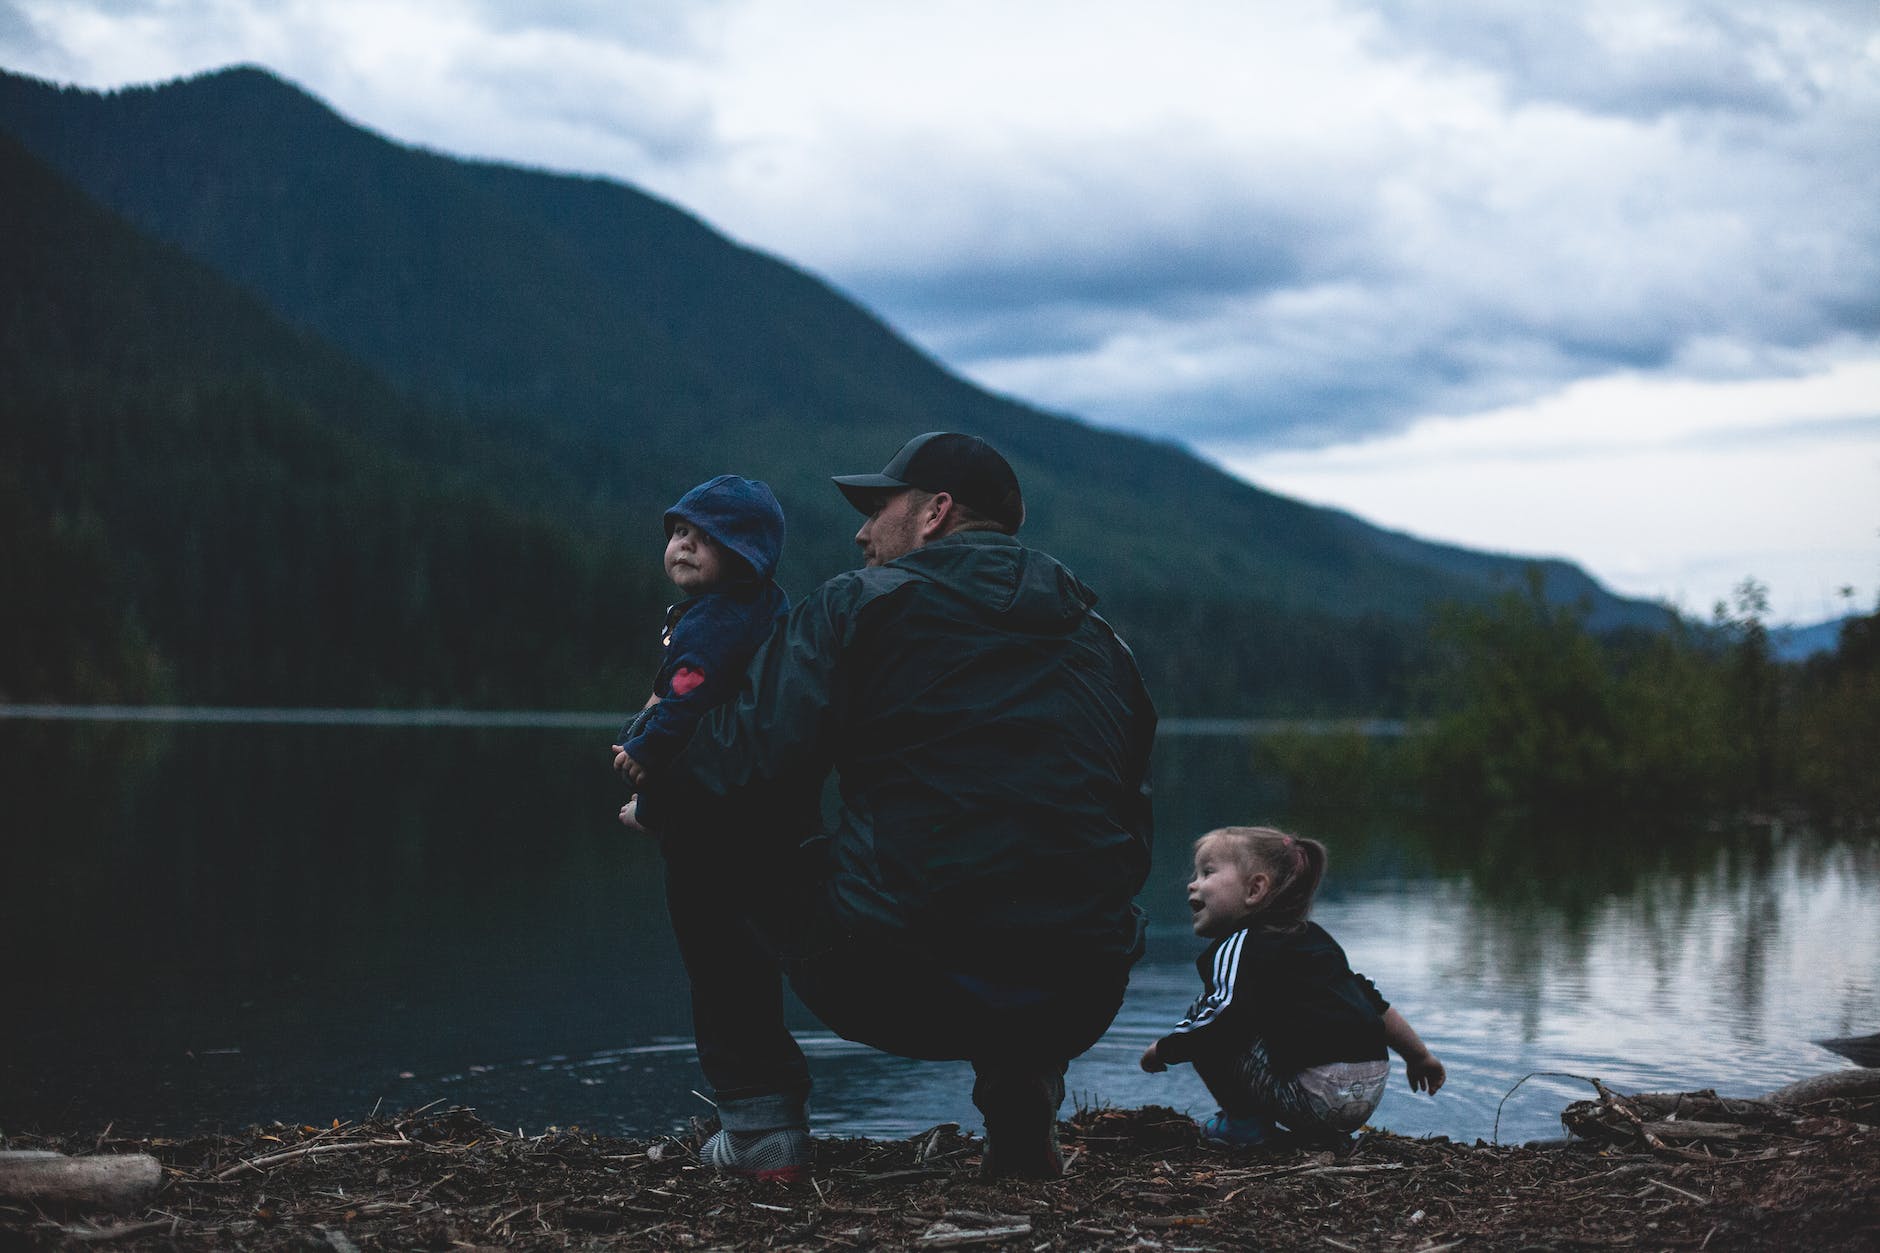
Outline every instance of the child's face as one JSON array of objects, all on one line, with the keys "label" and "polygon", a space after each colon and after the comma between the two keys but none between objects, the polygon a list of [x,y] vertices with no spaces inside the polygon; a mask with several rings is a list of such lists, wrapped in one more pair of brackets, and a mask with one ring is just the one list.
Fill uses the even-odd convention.
[{"label": "child's face", "polygon": [[1235,849],[1226,837],[1210,836],[1202,841],[1195,850],[1195,874],[1187,889],[1195,935],[1214,940],[1226,936],[1246,925],[1270,887],[1271,879],[1264,871],[1244,871]]},{"label": "child's face", "polygon": [[719,544],[708,535],[680,519],[675,522],[665,550],[664,565],[668,577],[679,589],[690,596],[707,591],[721,580],[728,564],[726,553]]}]

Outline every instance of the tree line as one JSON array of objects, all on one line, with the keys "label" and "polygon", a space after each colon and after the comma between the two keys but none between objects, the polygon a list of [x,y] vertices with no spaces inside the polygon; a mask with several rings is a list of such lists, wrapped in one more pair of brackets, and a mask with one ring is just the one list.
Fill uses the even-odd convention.
[{"label": "tree line", "polygon": [[1261,765],[1287,778],[1296,799],[1353,798],[1421,811],[1435,827],[1478,834],[1513,827],[1575,849],[1617,828],[1639,823],[1658,841],[1669,831],[1731,817],[1777,814],[1801,807],[1837,825],[1872,826],[1880,817],[1880,611],[1846,620],[1836,648],[1799,663],[1780,663],[1771,648],[1766,588],[1750,578],[1703,623],[1680,621],[1667,631],[1590,632],[1584,607],[1548,602],[1535,581],[1487,603],[1450,605],[1430,632],[1428,665],[1414,679],[1415,732],[1396,745],[1341,737],[1275,737],[1260,745]]}]

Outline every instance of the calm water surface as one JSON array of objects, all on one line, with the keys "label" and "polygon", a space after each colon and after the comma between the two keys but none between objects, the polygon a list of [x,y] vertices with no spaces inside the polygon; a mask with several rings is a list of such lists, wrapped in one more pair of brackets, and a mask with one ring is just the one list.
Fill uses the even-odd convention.
[{"label": "calm water surface", "polygon": [[[617,828],[603,730],[79,724],[0,722],[0,776],[7,800],[0,892],[0,1131],[102,1129],[177,1133],[275,1120],[326,1121],[446,1100],[526,1131],[557,1124],[644,1135],[702,1113],[682,974],[665,926],[656,851]],[[1434,1099],[1406,1091],[1400,1065],[1374,1123],[1405,1133],[1490,1138],[1514,1141],[1559,1136],[1559,1109],[1591,1091],[1582,1080],[1530,1072],[1596,1077],[1625,1089],[1702,1088],[1743,1096],[1846,1064],[1811,1040],[1880,1031],[1880,850],[1773,827],[1694,839],[1642,831],[1416,833],[1405,823],[1289,804],[1232,737],[1167,737],[1157,747],[1158,864],[1144,898],[1152,918],[1150,949],[1111,1033],[1069,1071],[1068,1086],[1083,1103],[1163,1104],[1205,1115],[1212,1103],[1186,1067],[1153,1077],[1135,1068],[1139,1051],[1180,1016],[1197,988],[1184,894],[1188,841],[1210,825],[1275,821],[1327,840],[1334,862],[1316,915],[1448,1063],[1450,1085]],[[817,1084],[811,1115],[819,1134],[907,1136],[945,1120],[977,1127],[966,1065],[904,1062],[840,1042],[798,1011]]]}]

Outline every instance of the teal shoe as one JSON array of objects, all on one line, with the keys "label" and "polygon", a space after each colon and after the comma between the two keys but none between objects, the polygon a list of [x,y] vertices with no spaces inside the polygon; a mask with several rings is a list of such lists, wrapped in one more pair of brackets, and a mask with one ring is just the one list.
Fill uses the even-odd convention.
[{"label": "teal shoe", "polygon": [[1276,1146],[1280,1135],[1277,1125],[1271,1120],[1256,1116],[1232,1116],[1219,1111],[1201,1125],[1201,1135],[1207,1142],[1223,1147],[1241,1150]]}]

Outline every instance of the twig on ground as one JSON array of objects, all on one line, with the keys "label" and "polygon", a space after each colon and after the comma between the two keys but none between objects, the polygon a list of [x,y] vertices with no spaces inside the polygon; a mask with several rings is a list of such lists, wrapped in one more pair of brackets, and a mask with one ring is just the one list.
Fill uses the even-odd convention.
[{"label": "twig on ground", "polygon": [[1529,1079],[1537,1077],[1562,1077],[1589,1083],[1598,1091],[1604,1091],[1598,1079],[1567,1072],[1536,1071],[1524,1075],[1511,1087],[1498,1104],[1490,1143],[1499,1145],[1499,1128],[1503,1107],[1508,1099]]},{"label": "twig on ground", "polygon": [[375,1147],[431,1149],[430,1145],[405,1139],[375,1139],[366,1141],[315,1144],[240,1162],[216,1174],[213,1178],[218,1181],[226,1179],[246,1169],[259,1169],[293,1159],[328,1153],[358,1150]]},{"label": "twig on ground", "polygon": [[1701,1205],[1708,1205],[1712,1202],[1709,1199],[1655,1178],[1646,1180],[1646,1186],[1651,1187],[1656,1187],[1689,1199]]}]

